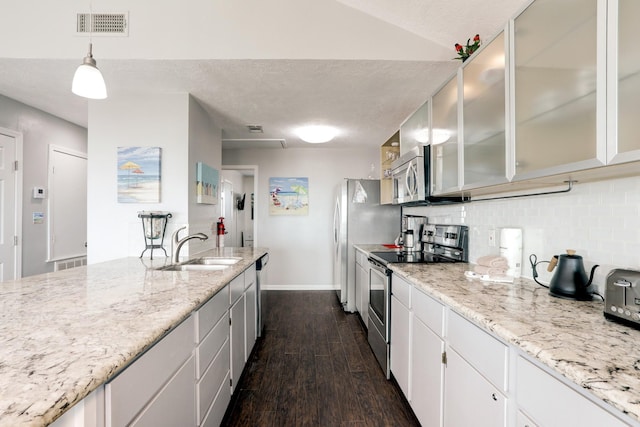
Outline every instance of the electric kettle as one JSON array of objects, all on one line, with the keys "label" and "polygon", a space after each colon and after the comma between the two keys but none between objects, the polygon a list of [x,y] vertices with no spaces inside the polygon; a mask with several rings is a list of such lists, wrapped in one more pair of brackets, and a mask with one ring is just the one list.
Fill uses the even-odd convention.
[{"label": "electric kettle", "polygon": [[556,256],[550,261],[548,269],[549,272],[553,271],[557,263],[557,268],[550,282],[549,293],[553,296],[568,299],[579,300],[584,301],[591,300],[593,292],[592,283],[595,270],[599,265],[594,265],[588,278],[583,263],[583,258],[575,254],[575,250],[567,250],[567,254]]}]

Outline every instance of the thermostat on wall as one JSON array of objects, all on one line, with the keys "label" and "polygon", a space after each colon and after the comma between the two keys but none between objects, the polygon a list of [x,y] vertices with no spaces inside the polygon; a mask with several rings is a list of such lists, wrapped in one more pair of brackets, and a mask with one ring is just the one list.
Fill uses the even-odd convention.
[{"label": "thermostat on wall", "polygon": [[34,187],[33,189],[33,193],[32,197],[35,199],[44,199],[45,197],[45,189],[41,187]]}]

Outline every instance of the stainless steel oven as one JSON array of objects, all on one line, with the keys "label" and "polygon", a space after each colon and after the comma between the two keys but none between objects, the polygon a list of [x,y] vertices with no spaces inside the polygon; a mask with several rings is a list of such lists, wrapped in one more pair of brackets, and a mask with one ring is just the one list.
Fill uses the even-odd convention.
[{"label": "stainless steel oven", "polygon": [[369,281],[368,334],[368,340],[371,347],[387,378],[390,379],[390,367],[389,363],[390,349],[390,315],[391,271],[383,263],[369,257],[370,268]]}]

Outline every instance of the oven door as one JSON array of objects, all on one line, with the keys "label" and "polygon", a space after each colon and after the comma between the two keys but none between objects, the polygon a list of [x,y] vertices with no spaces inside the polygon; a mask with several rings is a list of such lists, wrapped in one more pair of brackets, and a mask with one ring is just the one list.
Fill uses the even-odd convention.
[{"label": "oven door", "polygon": [[387,378],[390,379],[390,366],[389,362],[390,352],[389,342],[390,296],[391,271],[378,262],[370,258],[369,288],[368,327],[368,340],[373,352],[382,368]]},{"label": "oven door", "polygon": [[393,204],[400,204],[425,200],[425,180],[424,159],[420,156],[416,156],[398,166],[392,171],[393,187]]}]

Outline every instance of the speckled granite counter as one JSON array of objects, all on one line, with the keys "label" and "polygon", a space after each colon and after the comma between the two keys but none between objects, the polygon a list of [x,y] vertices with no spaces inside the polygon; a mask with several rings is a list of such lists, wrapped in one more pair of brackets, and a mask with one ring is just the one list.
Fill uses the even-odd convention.
[{"label": "speckled granite counter", "polygon": [[70,407],[113,376],[201,305],[266,252],[265,248],[221,248],[200,253],[193,256],[236,256],[244,259],[230,268],[219,271],[158,271],[153,269],[171,261],[167,258],[153,260],[129,258],[0,283],[0,426],[40,426],[49,424]]},{"label": "speckled granite counter", "polygon": [[602,301],[580,302],[560,299],[549,296],[548,290],[527,279],[518,279],[512,284],[498,284],[469,279],[464,276],[464,271],[470,269],[470,264],[392,264],[390,268],[420,289],[439,300],[483,328],[492,332],[505,341],[518,347],[523,351],[636,420],[640,421],[640,331],[604,319]]}]

